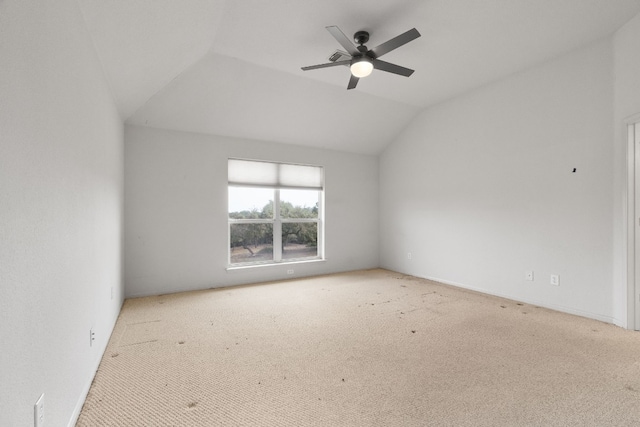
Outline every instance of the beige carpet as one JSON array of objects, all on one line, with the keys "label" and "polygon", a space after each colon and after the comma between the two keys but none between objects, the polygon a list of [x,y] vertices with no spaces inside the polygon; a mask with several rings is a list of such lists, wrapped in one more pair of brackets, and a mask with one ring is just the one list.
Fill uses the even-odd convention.
[{"label": "beige carpet", "polygon": [[78,422],[77,426],[611,426],[640,425],[640,335],[614,326],[503,299],[478,294],[383,270],[372,270],[257,285],[133,299],[126,301]]}]

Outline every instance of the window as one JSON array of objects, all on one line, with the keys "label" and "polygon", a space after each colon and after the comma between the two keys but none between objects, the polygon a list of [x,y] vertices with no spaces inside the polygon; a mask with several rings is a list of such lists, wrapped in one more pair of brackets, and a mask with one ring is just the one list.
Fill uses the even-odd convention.
[{"label": "window", "polygon": [[318,166],[300,165],[233,159],[229,159],[228,182],[229,264],[233,266],[259,264],[269,264],[322,258],[322,235],[323,168]]}]

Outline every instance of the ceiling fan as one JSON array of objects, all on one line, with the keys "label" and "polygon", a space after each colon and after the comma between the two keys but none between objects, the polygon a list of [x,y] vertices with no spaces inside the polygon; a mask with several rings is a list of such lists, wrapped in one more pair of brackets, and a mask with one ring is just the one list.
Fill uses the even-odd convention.
[{"label": "ceiling fan", "polygon": [[349,59],[341,59],[334,62],[310,66],[302,67],[304,71],[337,66],[349,66],[351,71],[351,76],[348,84],[347,89],[354,89],[358,83],[359,79],[370,75],[374,68],[403,76],[408,77],[415,71],[410,69],[380,60],[379,57],[419,37],[420,33],[414,28],[376,47],[369,49],[364,45],[369,39],[369,33],[366,31],[359,31],[354,34],[354,41],[360,46],[355,46],[344,34],[337,26],[327,26],[326,28],[330,33],[347,52],[349,55],[332,55],[330,59],[344,56]]}]

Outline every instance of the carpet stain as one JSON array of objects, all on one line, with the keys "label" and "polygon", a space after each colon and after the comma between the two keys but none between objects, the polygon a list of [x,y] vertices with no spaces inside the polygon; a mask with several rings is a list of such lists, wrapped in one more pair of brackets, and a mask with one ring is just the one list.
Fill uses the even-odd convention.
[{"label": "carpet stain", "polygon": [[197,403],[199,403],[195,401],[193,402],[188,403],[187,407],[190,409],[192,409],[197,406]]},{"label": "carpet stain", "polygon": [[179,341],[179,342],[177,343],[181,345],[185,343],[185,341]]},{"label": "carpet stain", "polygon": [[115,352],[117,353],[113,353],[112,352],[111,357],[114,358],[119,356],[119,353]]},{"label": "carpet stain", "polygon": [[410,332],[415,333],[416,333],[416,330],[413,330]]},{"label": "carpet stain", "polygon": [[507,307],[503,305],[499,306],[504,309],[505,308]]},{"label": "carpet stain", "polygon": [[626,384],[625,389],[630,391],[633,392],[637,393],[639,391],[633,387],[629,385],[627,385]]}]

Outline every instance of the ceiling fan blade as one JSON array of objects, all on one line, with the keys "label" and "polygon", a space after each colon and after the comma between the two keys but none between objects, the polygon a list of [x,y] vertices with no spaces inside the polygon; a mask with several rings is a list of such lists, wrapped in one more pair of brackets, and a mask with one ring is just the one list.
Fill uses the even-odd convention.
[{"label": "ceiling fan blade", "polygon": [[342,31],[336,26],[327,26],[326,28],[331,34],[346,51],[352,56],[361,55],[361,53],[357,50],[355,45],[351,41],[348,37],[346,37]]},{"label": "ceiling fan blade", "polygon": [[374,68],[384,71],[408,77],[415,71],[404,67],[403,67],[377,59],[373,61]]},{"label": "ceiling fan blade", "polygon": [[418,29],[414,28],[376,47],[368,51],[373,53],[375,58],[381,57],[383,55],[413,40],[421,36],[417,30]]},{"label": "ceiling fan blade", "polygon": [[310,66],[302,67],[300,68],[305,71],[317,69],[330,67],[344,65],[349,65],[351,61],[352,60],[341,60],[343,61],[339,61],[322,64]]},{"label": "ceiling fan blade", "polygon": [[359,78],[353,75],[351,75],[348,85],[347,89],[354,89],[356,86],[359,80]]}]

